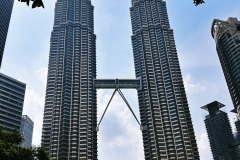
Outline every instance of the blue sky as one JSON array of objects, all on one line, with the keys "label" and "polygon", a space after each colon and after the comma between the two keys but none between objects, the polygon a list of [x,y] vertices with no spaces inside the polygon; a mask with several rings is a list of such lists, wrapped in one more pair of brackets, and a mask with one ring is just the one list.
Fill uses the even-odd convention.
[{"label": "blue sky", "polygon": [[[228,17],[238,17],[240,20],[239,0],[206,0],[206,3],[197,7],[192,4],[192,0],[166,0],[168,12],[171,28],[173,29],[181,67],[188,100],[201,158],[203,160],[212,160],[211,154],[204,124],[204,117],[205,113],[200,107],[215,100],[217,100],[226,105],[225,110],[229,115],[231,123],[233,124],[234,114],[229,112],[233,107],[217,54],[215,48],[215,43],[210,34],[211,22],[215,19],[227,20]],[[19,80],[27,84],[23,113],[28,115],[35,121],[33,140],[33,144],[40,145],[44,102],[46,80],[48,60],[50,35],[53,27],[54,7],[56,0],[44,0],[45,5],[45,9],[40,8],[32,10],[23,3],[15,2],[4,54],[1,72]],[[135,78],[131,39],[131,25],[129,9],[131,2],[130,0],[92,0],[95,10],[95,32],[97,36],[97,78]],[[99,140],[99,160],[144,160],[143,148],[140,129],[132,115],[118,95],[114,99],[106,115],[101,124],[98,138]],[[98,117],[100,117],[111,95],[112,90],[98,90]],[[125,96],[139,118],[137,95],[135,90],[123,90]]]}]

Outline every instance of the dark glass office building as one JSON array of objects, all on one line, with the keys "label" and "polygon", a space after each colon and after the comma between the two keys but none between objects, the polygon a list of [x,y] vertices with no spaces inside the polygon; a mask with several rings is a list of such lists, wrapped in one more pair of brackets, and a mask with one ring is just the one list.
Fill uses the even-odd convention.
[{"label": "dark glass office building", "polygon": [[93,86],[93,81],[96,77],[96,37],[94,33],[94,24],[93,7],[90,0],[57,0],[55,7],[55,14],[53,30],[51,36],[51,40],[49,59],[47,83],[45,103],[43,124],[42,137],[42,143],[50,154],[52,160],[64,160],[68,159],[75,160],[84,160],[86,159],[97,160],[97,133],[96,129],[97,123],[96,90]]},{"label": "dark glass office building", "polygon": [[132,7],[130,7],[132,27],[132,42],[136,77],[141,79],[142,83],[142,89],[138,90],[138,96],[139,102],[141,123],[144,129],[142,133],[143,138],[145,159],[148,160],[176,160],[178,159],[199,160],[199,154],[197,146],[190,113],[185,91],[174,39],[173,31],[170,27],[168,17],[166,6],[166,2],[161,0],[132,0]]},{"label": "dark glass office building", "polygon": [[7,36],[9,26],[11,15],[14,2],[14,0],[0,0],[0,66],[1,68],[2,59]]},{"label": "dark glass office building", "polygon": [[27,115],[23,115],[22,118],[21,122],[20,131],[21,135],[24,137],[24,141],[20,144],[20,146],[29,148],[30,147],[32,146],[32,139],[33,133],[34,123]]},{"label": "dark glass office building", "polygon": [[26,85],[26,84],[12,78],[1,73],[0,74],[0,124],[3,125],[4,129],[8,131],[13,131],[11,130],[15,128],[20,129],[21,122],[22,116],[22,112],[24,100]]},{"label": "dark glass office building", "polygon": [[233,146],[234,140],[234,136],[233,136],[231,127],[227,113],[224,112],[219,109],[223,107],[226,106],[216,101],[215,101],[202,107],[201,108],[209,112],[209,115],[205,116],[205,124],[207,131],[208,136],[213,157],[214,160],[239,160],[240,158],[238,154],[237,146]]},{"label": "dark glass office building", "polygon": [[215,39],[217,52],[222,68],[228,87],[234,107],[235,108],[232,112],[238,113],[240,119],[240,20],[239,22],[237,18],[228,18],[228,20],[226,21],[219,20],[215,19],[214,20],[212,24],[212,31],[211,29],[212,37]]}]

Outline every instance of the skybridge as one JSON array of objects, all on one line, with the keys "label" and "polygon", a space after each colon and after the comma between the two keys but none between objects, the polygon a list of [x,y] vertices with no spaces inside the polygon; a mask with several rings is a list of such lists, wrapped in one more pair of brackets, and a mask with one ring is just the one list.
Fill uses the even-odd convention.
[{"label": "skybridge", "polygon": [[140,79],[95,79],[94,82],[94,87],[97,89],[117,89],[115,88],[124,89],[140,89],[141,85]]},{"label": "skybridge", "polygon": [[122,98],[124,102],[125,102],[129,109],[132,113],[137,122],[140,126],[141,131],[142,130],[144,129],[142,125],[140,123],[133,111],[120,89],[137,89],[137,90],[141,89],[141,80],[139,79],[95,79],[94,82],[94,87],[97,89],[114,89],[114,91],[109,101],[101,118],[97,126],[96,130],[99,131],[99,127],[104,116],[114,96],[117,91]]}]

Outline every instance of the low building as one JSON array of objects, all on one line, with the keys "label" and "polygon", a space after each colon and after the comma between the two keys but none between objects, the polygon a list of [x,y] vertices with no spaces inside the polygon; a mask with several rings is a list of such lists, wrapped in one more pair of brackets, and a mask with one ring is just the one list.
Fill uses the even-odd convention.
[{"label": "low building", "polygon": [[32,146],[32,137],[33,133],[34,123],[27,115],[23,115],[22,118],[20,130],[21,135],[24,137],[24,142],[20,144],[20,146],[29,148],[30,147]]},{"label": "low building", "polygon": [[11,131],[15,128],[19,130],[21,124],[22,114],[24,99],[25,94],[26,84],[21,82],[1,73],[0,74],[0,125],[2,125],[6,131]]}]

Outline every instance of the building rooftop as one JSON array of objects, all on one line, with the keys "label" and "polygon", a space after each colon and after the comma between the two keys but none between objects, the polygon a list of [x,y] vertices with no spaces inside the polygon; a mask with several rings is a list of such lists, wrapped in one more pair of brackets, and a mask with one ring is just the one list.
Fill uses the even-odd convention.
[{"label": "building rooftop", "polygon": [[208,111],[210,115],[210,116],[215,115],[216,115],[217,111],[219,111],[219,109],[224,107],[225,105],[217,101],[214,101],[201,107],[202,109]]}]

